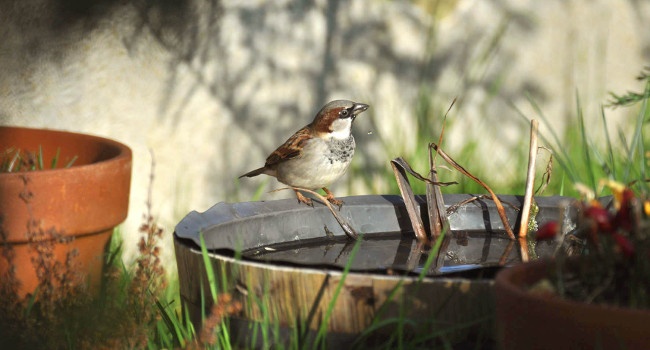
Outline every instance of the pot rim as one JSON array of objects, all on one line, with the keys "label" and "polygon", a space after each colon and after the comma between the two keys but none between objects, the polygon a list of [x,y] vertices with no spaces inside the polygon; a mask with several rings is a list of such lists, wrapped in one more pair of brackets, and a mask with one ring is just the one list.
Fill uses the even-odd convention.
[{"label": "pot rim", "polygon": [[[44,157],[48,163],[56,150],[51,149],[59,143],[65,161],[76,155],[80,158],[78,164],[71,167],[30,171],[0,173],[0,213],[3,217],[3,228],[7,233],[6,241],[20,243],[25,241],[28,228],[25,225],[32,220],[37,220],[40,228],[55,228],[66,236],[95,233],[114,228],[125,220],[128,215],[129,201],[131,187],[133,155],[129,147],[117,141],[87,134],[55,130],[0,126],[0,137],[2,147],[11,147],[33,149],[39,145],[44,146]],[[24,191],[29,191],[29,206],[23,197]]]},{"label": "pot rim", "polygon": [[32,171],[6,172],[0,172],[0,178],[4,177],[19,176],[47,176],[53,172],[67,172],[78,171],[100,166],[110,166],[110,163],[116,162],[127,161],[132,158],[132,150],[126,145],[118,141],[103,137],[84,133],[44,128],[35,128],[12,126],[0,126],[0,133],[16,131],[38,133],[45,133],[55,135],[62,137],[84,139],[94,143],[107,145],[117,150],[117,154],[108,158],[87,164],[77,165],[73,165],[68,168],[45,169]]},{"label": "pot rim", "polygon": [[501,290],[519,299],[525,299],[533,301],[541,305],[545,304],[553,308],[575,308],[587,312],[609,312],[614,311],[627,314],[631,317],[636,316],[641,316],[646,317],[650,314],[650,310],[634,309],[626,307],[604,304],[591,304],[561,297],[552,297],[528,292],[525,288],[530,286],[547,276],[547,273],[553,266],[555,259],[551,258],[547,258],[525,263],[521,263],[501,269],[497,274],[495,278],[495,286],[497,293]]}]

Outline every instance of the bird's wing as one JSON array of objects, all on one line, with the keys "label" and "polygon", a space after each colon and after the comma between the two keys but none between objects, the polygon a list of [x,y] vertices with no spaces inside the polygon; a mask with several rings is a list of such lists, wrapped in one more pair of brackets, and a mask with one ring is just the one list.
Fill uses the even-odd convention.
[{"label": "bird's wing", "polygon": [[311,138],[309,126],[305,126],[293,135],[282,145],[275,150],[266,160],[265,167],[271,167],[277,164],[290,159],[296,158],[301,156],[305,142]]}]

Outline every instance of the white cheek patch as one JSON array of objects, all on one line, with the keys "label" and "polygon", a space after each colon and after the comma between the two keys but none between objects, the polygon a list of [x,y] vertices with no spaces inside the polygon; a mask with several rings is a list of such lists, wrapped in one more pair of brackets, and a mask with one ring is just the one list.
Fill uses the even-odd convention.
[{"label": "white cheek patch", "polygon": [[345,119],[338,119],[333,122],[331,126],[332,131],[331,136],[332,138],[341,139],[345,139],[349,138],[351,130],[352,122],[352,118],[347,118]]}]

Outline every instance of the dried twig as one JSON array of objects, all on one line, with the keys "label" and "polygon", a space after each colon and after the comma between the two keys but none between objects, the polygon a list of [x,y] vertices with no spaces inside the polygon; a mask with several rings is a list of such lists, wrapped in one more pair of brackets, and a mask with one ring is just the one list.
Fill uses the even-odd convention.
[{"label": "dried twig", "polygon": [[315,196],[328,208],[339,224],[347,236],[352,239],[357,240],[359,239],[359,236],[355,229],[353,228],[347,220],[340,215],[338,213],[327,199],[317,192],[312,190],[296,187],[286,187],[277,189],[270,192],[276,192],[281,190],[285,190],[289,189],[307,192]]},{"label": "dried twig", "polygon": [[423,176],[414,170],[412,168],[408,162],[401,157],[399,157],[392,160],[391,159],[391,163],[398,166],[413,176],[417,179],[431,185],[440,186],[448,186],[458,183],[454,181],[450,182],[439,182],[433,181]]},{"label": "dried twig", "polygon": [[537,141],[538,121],[534,119],[531,121],[529,157],[526,182],[524,200],[522,208],[521,217],[518,236],[520,245],[520,250],[522,261],[526,263],[529,259],[529,256],[527,238],[530,216],[530,212],[533,199],[533,192],[535,177],[535,168],[537,156]]},{"label": "dried twig", "polygon": [[[485,195],[473,195],[473,196],[460,202],[454,204],[447,208],[446,213],[449,215],[457,211],[461,207],[472,202],[483,199],[492,200],[491,196]],[[521,209],[516,205],[502,199],[501,203],[507,205],[511,209],[515,211],[519,211]]]},{"label": "dried twig", "polygon": [[484,188],[489,192],[497,208],[498,213],[503,223],[504,228],[510,239],[515,239],[515,236],[506,216],[505,211],[502,204],[500,200],[489,186],[475,176],[470,173],[448,155],[436,144],[432,143],[431,145],[444,160],[455,168],[464,175],[476,182]]},{"label": "dried twig", "polygon": [[[440,187],[427,182],[426,187],[426,195],[431,235],[434,240],[448,228],[449,226],[448,218],[446,214],[444,199]],[[429,158],[430,168],[429,179],[433,182],[438,182],[437,171],[431,147],[429,149]]]},{"label": "dried twig", "polygon": [[[448,186],[446,185],[456,184],[456,182],[438,182],[424,177],[420,174],[413,170],[409,163],[399,156],[398,158],[391,160],[391,163],[399,188],[403,198],[416,236],[421,243],[429,244],[429,240],[428,238],[418,210],[418,205],[406,174],[407,172],[417,179],[422,181],[431,186]],[[442,208],[444,208],[444,203],[442,203]],[[429,207],[431,207],[431,203],[429,203]]]},{"label": "dried twig", "polygon": [[508,256],[509,256],[512,249],[514,246],[515,242],[514,240],[509,242],[501,256],[499,262],[499,266],[503,266],[506,264]]},{"label": "dried twig", "polygon": [[418,209],[418,205],[406,174],[406,169],[412,170],[406,161],[401,158],[396,158],[391,161],[391,165],[401,194],[403,199],[416,237],[421,244],[429,245],[430,243],[428,238],[421,218]]},{"label": "dried twig", "polygon": [[[433,184],[438,182],[437,169],[435,161],[437,153],[434,153],[430,144],[428,148],[429,158],[429,178],[431,182],[426,184],[426,195],[431,235],[435,241],[449,226],[448,218],[446,213],[444,199],[440,187]],[[448,113],[456,102],[456,97],[450,105],[443,118],[442,127],[438,140],[438,144],[442,144],[444,136],[445,126]]]},{"label": "dried twig", "polygon": [[542,175],[542,180],[539,186],[535,192],[538,195],[544,192],[544,191],[550,182],[552,176],[553,164],[553,151],[548,148],[540,145],[539,149],[545,150],[550,153],[549,154],[549,159],[547,163],[546,168],[543,174]]}]

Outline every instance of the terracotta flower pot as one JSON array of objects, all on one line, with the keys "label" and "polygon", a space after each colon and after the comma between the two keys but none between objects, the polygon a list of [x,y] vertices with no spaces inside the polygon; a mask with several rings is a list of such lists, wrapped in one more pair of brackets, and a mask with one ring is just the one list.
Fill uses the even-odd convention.
[{"label": "terracotta flower pot", "polygon": [[[83,277],[93,286],[100,281],[104,250],[112,234],[114,227],[124,221],[127,215],[131,173],[132,157],[131,150],[123,144],[104,138],[75,133],[48,130],[11,127],[0,127],[0,151],[11,147],[34,152],[41,149],[46,170],[9,173],[0,173],[0,225],[7,243],[0,250],[11,247],[15,253],[13,261],[20,284],[19,295],[23,296],[34,291],[39,282],[32,260],[36,255],[33,245],[29,245],[28,224],[32,219],[32,232],[36,226],[48,234],[54,232],[64,238],[65,242],[60,239],[54,244],[53,253],[56,260],[65,263],[66,255],[76,249],[78,254],[74,261]],[[9,266],[7,259],[0,255],[0,276],[6,276]],[[51,162],[59,150],[57,169],[50,169]],[[71,168],[61,168],[74,156],[78,157]]]},{"label": "terracotta flower pot", "polygon": [[582,303],[549,296],[531,293],[526,289],[548,275],[553,266],[549,259],[530,263],[522,264],[503,270],[497,275],[495,284],[496,316],[499,341],[502,349],[647,349],[650,343],[649,327],[650,323],[650,312],[638,310]]}]

